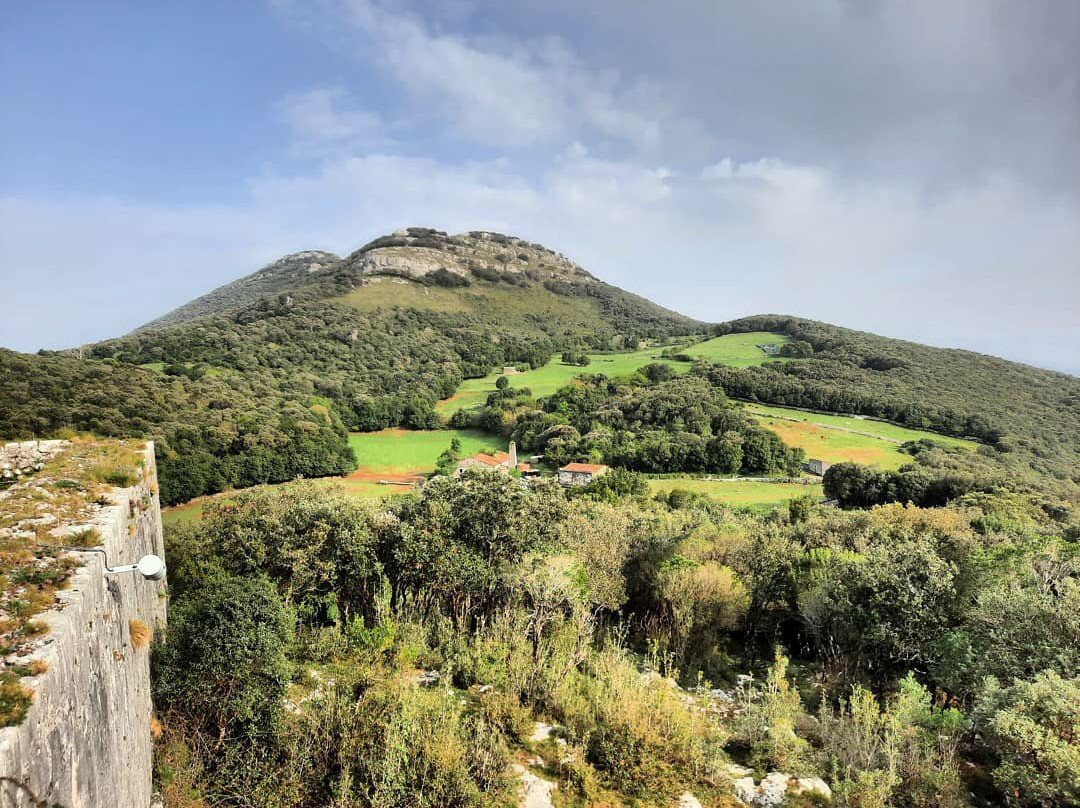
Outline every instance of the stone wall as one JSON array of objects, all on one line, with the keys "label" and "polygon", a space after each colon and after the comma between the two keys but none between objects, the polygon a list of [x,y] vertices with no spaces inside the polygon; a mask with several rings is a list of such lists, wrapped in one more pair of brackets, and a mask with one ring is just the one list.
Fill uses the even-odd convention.
[{"label": "stone wall", "polygon": [[[42,660],[49,666],[44,673],[23,681],[34,692],[34,701],[22,724],[0,730],[0,808],[16,808],[57,805],[66,808],[148,808],[151,800],[151,703],[148,644],[132,642],[132,621],[139,621],[156,631],[164,629],[166,614],[166,582],[148,581],[137,573],[106,574],[101,553],[74,553],[84,564],[73,572],[69,586],[58,593],[58,606],[40,616],[49,629],[25,661]],[[129,488],[112,490],[113,505],[101,508],[92,524],[100,533],[110,566],[133,563],[149,552],[165,557],[152,444],[146,447],[141,481]]]}]

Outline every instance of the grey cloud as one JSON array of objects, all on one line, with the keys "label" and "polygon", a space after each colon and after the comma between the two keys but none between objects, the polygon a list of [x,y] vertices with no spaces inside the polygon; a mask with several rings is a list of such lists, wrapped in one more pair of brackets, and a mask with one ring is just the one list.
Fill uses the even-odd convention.
[{"label": "grey cloud", "polygon": [[670,102],[684,115],[694,114],[719,141],[721,152],[745,159],[775,154],[793,162],[822,164],[858,176],[926,176],[938,186],[973,180],[990,171],[1007,169],[1054,190],[1071,191],[1080,184],[1080,17],[1080,4],[1047,0],[1019,3],[1002,0],[906,0],[902,2],[831,2],[827,0],[765,0],[761,2],[674,0],[662,4],[591,0],[586,15],[574,0],[521,0],[510,9],[496,0],[481,0],[473,21],[498,20],[501,25],[564,33],[580,52],[629,65],[665,88]]}]

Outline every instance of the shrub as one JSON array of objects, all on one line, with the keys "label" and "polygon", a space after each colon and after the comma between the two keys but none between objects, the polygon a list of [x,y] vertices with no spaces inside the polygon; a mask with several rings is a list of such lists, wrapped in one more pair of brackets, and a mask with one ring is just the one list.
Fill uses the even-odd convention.
[{"label": "shrub", "polygon": [[102,483],[119,488],[127,488],[136,484],[137,478],[133,470],[129,468],[113,465],[99,465],[92,468],[89,473],[90,478]]},{"label": "shrub", "polygon": [[644,675],[638,671],[627,654],[617,646],[590,652],[583,668],[564,678],[553,694],[555,713],[563,719],[575,737],[583,739],[587,761],[595,766],[607,783],[632,796],[650,796],[655,799],[674,795],[682,784],[715,777],[723,760],[722,747],[728,736],[704,714],[690,708],[674,684],[654,674]]},{"label": "shrub", "polygon": [[33,700],[32,693],[21,685],[13,674],[6,672],[0,675],[0,727],[14,726],[22,722]]},{"label": "shrub", "polygon": [[823,767],[829,771],[838,805],[862,808],[883,808],[896,804],[921,808],[960,808],[967,803],[957,772],[956,748],[966,725],[965,717],[956,710],[933,708],[930,693],[910,675],[901,682],[897,695],[881,705],[870,692],[858,686],[853,687],[849,700],[835,713],[824,705],[820,716],[821,756]]},{"label": "shrub", "polygon": [[996,679],[989,679],[978,701],[975,714],[976,725],[984,732],[988,746],[1002,759],[993,774],[995,783],[1009,799],[1021,805],[1042,806],[1066,806],[1080,803],[1080,697],[1080,678],[1064,679],[1049,669],[1029,681],[1021,681],[1003,688]]},{"label": "shrub", "polygon": [[750,747],[754,764],[763,769],[773,768],[796,774],[804,773],[808,768],[809,744],[796,735],[795,727],[804,717],[800,696],[787,678],[788,659],[778,651],[764,683],[760,689],[749,686],[743,690],[744,705],[735,724],[736,736],[740,742]]},{"label": "shrub", "polygon": [[173,609],[167,643],[154,648],[153,661],[156,696],[162,708],[185,716],[190,722],[222,737],[230,730],[245,731],[271,727],[279,712],[290,669],[286,653],[292,630],[291,619],[269,581],[218,576],[197,589]]}]

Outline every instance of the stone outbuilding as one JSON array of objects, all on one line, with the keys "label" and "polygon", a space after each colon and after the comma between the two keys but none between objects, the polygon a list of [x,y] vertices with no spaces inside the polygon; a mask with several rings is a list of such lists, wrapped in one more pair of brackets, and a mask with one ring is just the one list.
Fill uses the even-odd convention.
[{"label": "stone outbuilding", "polygon": [[558,483],[566,487],[587,485],[592,482],[595,478],[607,473],[610,469],[608,465],[574,462],[559,468],[558,473]]}]

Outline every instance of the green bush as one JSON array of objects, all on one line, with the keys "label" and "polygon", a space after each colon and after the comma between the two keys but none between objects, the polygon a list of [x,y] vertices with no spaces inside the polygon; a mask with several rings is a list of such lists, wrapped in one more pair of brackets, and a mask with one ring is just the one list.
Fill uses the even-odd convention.
[{"label": "green bush", "polygon": [[994,780],[1008,800],[1026,806],[1067,806],[1080,804],[1080,678],[1064,679],[1052,671],[1045,671],[1029,681],[1020,681],[1006,688],[991,678],[987,682],[976,706],[976,724],[985,735],[988,745],[1001,759],[1000,765],[993,771]]},{"label": "green bush", "polygon": [[222,738],[229,732],[263,733],[272,728],[278,718],[291,667],[286,655],[292,632],[292,620],[269,580],[221,576],[206,582],[173,608],[166,643],[156,645],[152,656],[156,702],[164,712],[176,712],[191,724]]}]

